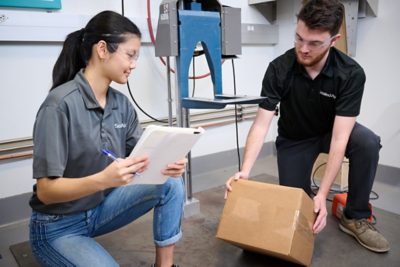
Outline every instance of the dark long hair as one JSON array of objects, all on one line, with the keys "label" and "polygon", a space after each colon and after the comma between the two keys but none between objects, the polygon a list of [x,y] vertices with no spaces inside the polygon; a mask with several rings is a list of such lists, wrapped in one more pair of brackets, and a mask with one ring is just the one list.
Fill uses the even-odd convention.
[{"label": "dark long hair", "polygon": [[309,29],[327,31],[333,36],[337,34],[343,21],[344,11],[344,5],[337,0],[310,0],[308,1],[303,1],[304,5],[297,16],[298,20],[302,20]]},{"label": "dark long hair", "polygon": [[70,33],[64,42],[62,50],[53,68],[53,83],[50,90],[68,81],[73,79],[76,74],[80,69],[85,67],[92,54],[92,46],[102,40],[104,40],[107,44],[107,49],[112,53],[118,48],[118,44],[126,41],[126,34],[133,34],[140,38],[141,38],[141,32],[135,24],[127,18],[113,11],[103,11],[92,18],[83,29]]}]

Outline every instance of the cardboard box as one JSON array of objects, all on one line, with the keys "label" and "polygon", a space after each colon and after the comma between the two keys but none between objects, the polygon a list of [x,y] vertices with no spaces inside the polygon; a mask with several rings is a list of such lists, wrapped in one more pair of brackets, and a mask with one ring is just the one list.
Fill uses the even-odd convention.
[{"label": "cardboard box", "polygon": [[315,219],[315,215],[313,211],[313,202],[307,194],[301,189],[247,180],[239,180],[232,183],[233,191],[229,193],[220,220],[217,233],[217,238],[221,239],[247,250],[253,251],[284,259],[293,262],[304,265],[310,265],[314,247],[314,235],[312,232],[312,226]]},{"label": "cardboard box", "polygon": [[[326,166],[328,159],[328,154],[324,153],[320,153],[313,166],[312,175],[319,186],[319,184],[322,179],[325,172]],[[349,166],[348,159],[344,158],[342,165],[333,183],[333,185],[334,185],[338,186],[341,191],[345,190],[348,186],[348,178]]]}]

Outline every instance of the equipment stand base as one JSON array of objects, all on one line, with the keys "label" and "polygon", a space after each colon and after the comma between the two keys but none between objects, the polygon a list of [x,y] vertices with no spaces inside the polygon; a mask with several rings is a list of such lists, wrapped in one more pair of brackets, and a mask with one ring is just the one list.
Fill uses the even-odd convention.
[{"label": "equipment stand base", "polygon": [[187,218],[200,213],[200,202],[196,198],[193,198],[186,200],[184,208],[184,218]]}]

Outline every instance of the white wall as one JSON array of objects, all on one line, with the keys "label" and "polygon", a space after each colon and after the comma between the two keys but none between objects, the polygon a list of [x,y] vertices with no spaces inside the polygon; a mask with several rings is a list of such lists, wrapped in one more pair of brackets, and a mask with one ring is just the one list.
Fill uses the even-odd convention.
[{"label": "white wall", "polygon": [[[395,78],[399,76],[399,69],[395,64],[400,61],[396,48],[400,42],[399,29],[400,19],[395,10],[400,10],[400,1],[392,0],[379,1],[379,13],[377,18],[368,18],[359,21],[358,30],[357,60],[364,68],[367,74],[367,82],[359,121],[381,135],[383,146],[380,163],[400,168],[399,145],[400,126],[395,117],[400,115],[400,95]],[[61,48],[61,43],[0,43],[0,88],[2,95],[0,99],[0,139],[30,136],[35,112],[22,112],[26,110],[37,110],[41,101],[47,93],[51,83],[51,69]],[[278,8],[279,44],[275,46],[244,46],[241,58],[235,62],[238,94],[259,95],[262,79],[268,62],[292,46],[296,14],[300,0],[278,0]],[[137,100],[147,112],[155,116],[167,116],[167,96],[165,68],[154,55],[154,48],[149,44],[143,44],[141,55],[137,68],[130,78],[132,88]],[[32,191],[33,183],[31,165],[31,159],[15,161],[0,161],[0,199]],[[193,157],[234,149],[236,144],[234,125],[210,128],[192,151]],[[90,0],[86,1],[70,0],[64,2],[60,14],[91,16],[106,8],[120,12],[120,0]],[[248,23],[268,23],[255,8],[247,6],[247,0],[225,0],[220,3],[242,8],[242,21]],[[146,1],[125,1],[125,13],[140,25],[145,25]],[[233,93],[233,88],[231,62],[226,62],[223,66],[223,93]],[[196,82],[196,91],[203,95],[211,91],[212,86],[209,78]],[[250,122],[242,122],[239,127],[239,142],[243,147]],[[158,7],[161,0],[152,0],[153,19],[158,18]],[[195,66],[199,74],[208,71],[200,59]],[[268,135],[267,141],[274,140],[276,133],[276,122]],[[127,94],[126,86],[115,86],[120,90]],[[146,27],[141,27],[142,31],[147,34]],[[9,95],[19,96],[12,100]],[[140,114],[141,119],[145,119],[144,115]],[[31,121],[32,123],[18,123]]]},{"label": "white wall", "polygon": [[[61,42],[50,43],[16,42],[0,42],[0,87],[3,95],[0,99],[0,140],[31,136],[35,114],[46,95],[51,84],[51,72],[55,61],[61,49]],[[154,55],[154,47],[148,43],[144,43],[142,47],[138,65],[130,78],[131,89],[141,107],[155,117],[163,117],[168,115],[166,73],[165,68]],[[260,95],[261,81],[268,63],[275,56],[273,47],[258,46],[254,47],[245,46],[241,58],[235,62],[237,90],[237,94]],[[33,182],[31,166],[32,159],[12,161],[0,161],[0,199],[32,191]],[[56,12],[59,16],[70,17],[77,21],[64,23],[67,26],[76,25],[76,29],[83,27],[87,19],[100,11],[108,9],[121,12],[120,0],[92,0],[88,1],[70,0],[62,2],[62,10]],[[209,128],[204,136],[192,151],[193,157],[229,150],[235,148],[235,129],[233,125]],[[125,15],[133,19],[141,29],[144,35],[144,39],[149,40],[146,22],[146,1],[125,1]],[[247,0],[239,1],[220,1],[224,4],[242,8],[242,21],[248,23],[267,23],[257,10],[247,5]],[[233,83],[231,61],[223,64],[223,87],[224,93],[233,93]],[[212,84],[210,78],[196,80],[196,96],[210,95],[212,91]],[[240,144],[243,146],[251,122],[242,122],[239,127]],[[197,75],[209,72],[204,59],[199,58],[196,62],[196,71]],[[152,16],[156,26],[161,0],[152,0]],[[45,11],[31,10],[23,10],[29,15],[36,16],[41,14],[46,15]],[[113,85],[118,89],[128,95],[127,86]],[[140,111],[140,119],[147,119]],[[275,131],[272,131],[269,139],[272,140]],[[85,22],[80,26],[80,20]],[[253,66],[250,72],[248,66]],[[173,82],[176,77],[172,76]],[[199,112],[195,110],[190,112]]]},{"label": "white wall", "polygon": [[374,18],[367,18],[359,21],[358,31],[356,60],[364,67],[367,77],[366,87],[364,95],[361,114],[359,120],[362,123],[372,128],[382,139],[382,146],[380,163],[391,166],[400,167],[400,86],[399,80],[400,76],[400,69],[399,65],[400,59],[399,47],[400,41],[400,18],[399,14],[400,8],[400,1],[394,0],[379,1],[378,17]]}]

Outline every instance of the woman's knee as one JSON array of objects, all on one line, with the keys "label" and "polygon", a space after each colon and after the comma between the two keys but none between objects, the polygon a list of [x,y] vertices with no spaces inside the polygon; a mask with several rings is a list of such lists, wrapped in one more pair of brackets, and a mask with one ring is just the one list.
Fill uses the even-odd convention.
[{"label": "woman's knee", "polygon": [[185,192],[184,187],[184,185],[182,177],[172,177],[167,180],[166,184],[168,187],[168,193],[174,196],[175,197],[183,200]]}]

